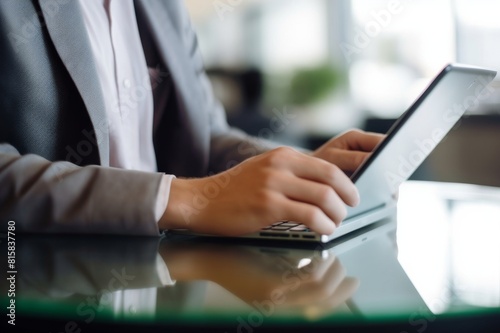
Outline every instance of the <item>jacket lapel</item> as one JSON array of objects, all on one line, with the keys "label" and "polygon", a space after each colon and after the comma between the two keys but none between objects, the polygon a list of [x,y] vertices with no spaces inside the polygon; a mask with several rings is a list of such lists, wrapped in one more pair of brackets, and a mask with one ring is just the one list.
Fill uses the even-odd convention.
[{"label": "jacket lapel", "polygon": [[[161,58],[168,67],[174,83],[185,107],[183,111],[184,125],[185,129],[190,132],[190,137],[192,138],[191,147],[189,147],[189,158],[185,159],[189,161],[189,166],[184,166],[192,170],[191,172],[201,175],[208,169],[208,164],[210,139],[208,119],[207,113],[202,111],[207,108],[202,101],[203,92],[198,78],[193,65],[190,61],[192,57],[189,52],[180,40],[168,14],[165,4],[160,1],[141,0],[134,3],[141,9],[148,21]],[[185,152],[187,147],[178,147]]]},{"label": "jacket lapel", "polygon": [[78,1],[68,1],[61,4],[52,0],[39,0],[42,10],[47,29],[58,54],[74,82],[84,102],[87,109],[94,128],[99,150],[101,165],[105,166],[109,166],[109,143],[108,126],[103,97],[100,87],[91,47],[86,31]]}]

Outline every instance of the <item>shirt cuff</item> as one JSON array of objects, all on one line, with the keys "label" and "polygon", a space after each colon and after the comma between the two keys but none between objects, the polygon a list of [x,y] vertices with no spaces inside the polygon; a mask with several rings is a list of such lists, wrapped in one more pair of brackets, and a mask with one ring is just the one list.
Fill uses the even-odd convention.
[{"label": "shirt cuff", "polygon": [[174,178],[177,178],[173,175],[164,175],[160,184],[157,197],[155,209],[155,218],[158,223],[166,210],[169,198],[171,183]]},{"label": "shirt cuff", "polygon": [[171,278],[167,265],[159,254],[157,254],[156,261],[156,268],[158,277],[163,286],[172,286],[177,282]]}]

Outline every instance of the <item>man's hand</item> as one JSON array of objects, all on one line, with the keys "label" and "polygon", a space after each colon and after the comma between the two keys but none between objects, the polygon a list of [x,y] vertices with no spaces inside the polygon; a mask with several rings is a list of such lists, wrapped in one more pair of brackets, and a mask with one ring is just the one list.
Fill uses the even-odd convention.
[{"label": "man's hand", "polygon": [[355,206],[359,203],[359,195],[355,186],[341,169],[349,171],[356,168],[383,136],[368,134],[358,131],[352,131],[335,138],[311,155],[301,153],[291,148],[282,147],[252,158],[227,171],[210,177],[199,179],[173,179],[168,206],[159,224],[162,229],[181,228],[203,233],[226,235],[240,235],[254,232],[281,220],[290,220],[302,223],[320,234],[332,234],[346,216],[346,205]]},{"label": "man's hand", "polygon": [[332,139],[314,152],[312,156],[325,160],[336,165],[348,174],[354,172],[369,155],[372,151],[385,137],[385,135],[375,133],[365,132],[358,130],[350,130]]},{"label": "man's hand", "polygon": [[301,267],[297,267],[298,260],[297,256],[278,255],[239,246],[229,247],[217,244],[202,242],[187,242],[172,243],[167,241],[161,243],[159,252],[168,267],[171,277],[178,281],[206,280],[213,281],[250,305],[271,301],[275,310],[286,313],[302,313],[310,319],[316,319],[325,315],[331,315],[335,309],[351,297],[359,286],[359,282],[356,278],[346,276],[346,271],[339,259],[332,255],[323,260],[319,252],[310,251],[310,263]]}]

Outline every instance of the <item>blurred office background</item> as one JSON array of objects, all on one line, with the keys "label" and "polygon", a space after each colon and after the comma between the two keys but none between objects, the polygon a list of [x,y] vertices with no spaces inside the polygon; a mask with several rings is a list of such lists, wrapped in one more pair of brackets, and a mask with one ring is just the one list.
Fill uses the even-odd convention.
[{"label": "blurred office background", "polygon": [[[493,0],[350,0],[185,0],[197,31],[206,69],[213,83],[215,92],[226,108],[229,122],[251,134],[285,143],[314,149],[336,134],[353,127],[374,131],[385,132],[396,118],[406,109],[445,65],[451,62],[461,62],[500,70],[500,2]],[[494,92],[478,106],[471,109],[463,120],[414,175],[413,179],[422,179],[473,183],[500,186],[500,74],[493,84]]]}]

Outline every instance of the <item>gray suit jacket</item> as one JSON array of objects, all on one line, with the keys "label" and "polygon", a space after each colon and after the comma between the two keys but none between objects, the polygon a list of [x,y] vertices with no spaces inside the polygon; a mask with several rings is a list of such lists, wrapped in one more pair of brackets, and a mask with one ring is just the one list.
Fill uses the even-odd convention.
[{"label": "gray suit jacket", "polygon": [[[108,127],[104,106],[104,98],[99,87],[95,64],[78,2],[74,0],[1,0],[0,8],[0,221],[16,220],[18,231],[80,233],[109,233],[157,235],[158,230],[154,216],[154,204],[162,175],[109,168],[109,150]],[[187,13],[180,0],[136,0],[135,4],[140,34],[148,65],[158,67],[164,75],[154,93],[156,117],[161,117],[153,138],[159,171],[180,176],[196,177],[219,171],[272,147],[268,144],[251,140],[244,134],[228,127],[223,110],[213,96],[209,82],[205,74],[196,38]]]}]

